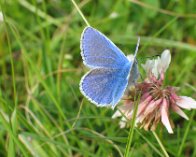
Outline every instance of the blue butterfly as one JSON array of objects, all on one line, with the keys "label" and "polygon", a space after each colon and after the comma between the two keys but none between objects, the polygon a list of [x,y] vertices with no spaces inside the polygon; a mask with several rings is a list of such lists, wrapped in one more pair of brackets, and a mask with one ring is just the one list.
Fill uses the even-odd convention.
[{"label": "blue butterfly", "polygon": [[114,108],[120,100],[124,93],[126,88],[130,85],[134,85],[137,80],[139,73],[136,58],[137,53],[139,44],[139,38],[138,43],[135,52],[134,56],[130,57],[126,57],[120,49],[111,41],[107,37],[97,30],[91,27],[86,27],[83,32],[81,36],[81,54],[83,61],[84,65],[92,69],[84,75],[81,80],[80,85],[80,89],[82,94],[90,101],[94,104],[98,106],[104,107],[105,106]]}]

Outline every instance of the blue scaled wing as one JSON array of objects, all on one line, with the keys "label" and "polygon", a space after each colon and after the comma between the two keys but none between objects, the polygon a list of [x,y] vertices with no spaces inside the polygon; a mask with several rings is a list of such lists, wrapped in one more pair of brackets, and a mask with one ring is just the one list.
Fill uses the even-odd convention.
[{"label": "blue scaled wing", "polygon": [[122,52],[116,45],[100,32],[97,30],[91,27],[86,27],[83,32],[81,36],[81,54],[85,65],[91,68],[114,68],[118,69],[123,67],[125,64],[129,62],[125,55]]},{"label": "blue scaled wing", "polygon": [[98,106],[109,106],[113,108],[115,107],[115,106],[123,95],[128,83],[128,76],[130,71],[131,65],[129,64],[123,69],[102,69],[104,68],[97,69],[93,69],[83,76],[80,83],[80,89],[81,91],[90,101]]}]

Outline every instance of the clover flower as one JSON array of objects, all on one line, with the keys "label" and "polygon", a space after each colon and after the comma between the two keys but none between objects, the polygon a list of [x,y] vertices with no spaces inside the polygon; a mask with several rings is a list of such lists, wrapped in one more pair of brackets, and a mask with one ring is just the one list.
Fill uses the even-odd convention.
[{"label": "clover flower", "polygon": [[138,108],[136,116],[136,124],[137,126],[146,130],[155,130],[160,121],[164,125],[169,133],[173,133],[172,126],[172,121],[169,117],[169,113],[171,110],[175,112],[184,118],[188,120],[187,116],[182,110],[182,108],[190,110],[191,109],[196,109],[196,101],[190,97],[184,96],[178,96],[177,93],[178,89],[176,87],[168,86],[165,87],[163,84],[165,73],[170,63],[171,59],[171,55],[169,50],[165,50],[159,58],[151,60],[147,60],[145,64],[141,65],[147,74],[147,78],[143,82],[139,83],[133,88],[129,90],[127,95],[131,99],[126,100],[123,105],[119,107],[119,110],[115,112],[112,118],[123,116],[120,122],[120,128],[125,128],[127,120],[131,120],[132,118],[134,106],[134,97],[140,95],[140,101],[138,105]]}]

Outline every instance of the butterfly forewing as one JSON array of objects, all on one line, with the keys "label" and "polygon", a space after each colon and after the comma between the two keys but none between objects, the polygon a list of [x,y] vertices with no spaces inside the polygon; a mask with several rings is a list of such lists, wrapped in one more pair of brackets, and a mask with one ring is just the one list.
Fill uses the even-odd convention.
[{"label": "butterfly forewing", "polygon": [[81,56],[82,54],[84,64],[89,67],[94,68],[123,68],[124,65],[129,62],[125,55],[124,55],[120,49],[116,46],[105,36],[101,33],[95,29],[91,27],[86,27],[83,32],[81,38]]}]

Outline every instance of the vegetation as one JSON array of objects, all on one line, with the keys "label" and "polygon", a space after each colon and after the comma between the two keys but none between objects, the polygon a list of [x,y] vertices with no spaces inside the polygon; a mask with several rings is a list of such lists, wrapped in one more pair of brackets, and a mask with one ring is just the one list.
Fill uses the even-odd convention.
[{"label": "vegetation", "polygon": [[[196,130],[195,111],[185,111],[190,119],[188,122],[175,114],[169,115],[174,121],[174,134],[168,134],[167,130],[160,125],[155,134],[150,131],[148,132],[137,128],[131,131],[132,137],[131,142],[129,136],[129,128],[120,129],[118,124],[119,120],[111,118],[115,111],[109,108],[99,108],[92,104],[83,97],[79,90],[79,82],[82,75],[88,70],[83,65],[80,53],[80,36],[86,24],[71,0],[19,0],[15,1],[11,0],[0,0],[1,11],[5,17],[0,21],[0,156],[7,156],[11,157],[16,156],[56,157],[65,156],[122,156],[128,152],[128,156],[147,157],[164,156],[163,148],[171,156],[185,156],[196,157]],[[108,36],[126,55],[134,52],[137,41],[137,36],[141,36],[138,58],[139,64],[144,63],[147,57],[158,55],[165,49],[170,49],[172,55],[172,59],[170,67],[167,72],[165,84],[169,84],[175,86],[180,87],[179,95],[185,95],[196,98],[196,82],[195,77],[196,61],[196,2],[183,0],[177,1],[172,1],[168,0],[162,1],[145,0],[141,1],[135,0],[115,0],[111,1],[99,0],[74,0],[91,26],[96,28]],[[131,147],[126,149],[127,143],[130,143]],[[144,74],[140,66],[142,76]]]}]

